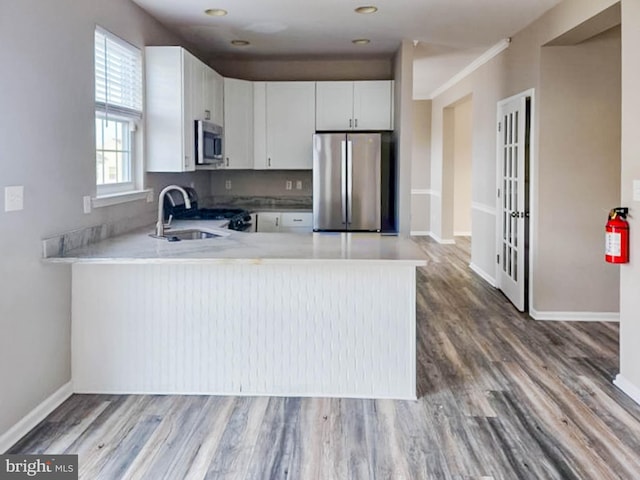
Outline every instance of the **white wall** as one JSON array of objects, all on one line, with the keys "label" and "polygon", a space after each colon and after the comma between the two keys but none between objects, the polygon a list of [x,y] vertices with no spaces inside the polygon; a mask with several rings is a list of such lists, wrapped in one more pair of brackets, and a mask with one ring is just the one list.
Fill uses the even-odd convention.
[{"label": "white wall", "polygon": [[[0,188],[9,185],[24,185],[24,211],[4,213],[3,203],[0,207],[0,383],[0,436],[46,398],[70,380],[70,271],[69,267],[42,265],[41,238],[82,227],[132,218],[152,221],[155,205],[142,201],[94,210],[89,216],[82,213],[82,196],[95,194],[93,49],[94,27],[98,24],[138,46],[149,44],[176,44],[180,41],[128,0],[58,0],[54,2],[37,0],[2,1],[0,19],[0,63],[3,69],[0,80]],[[208,189],[208,175],[148,175],[147,184],[158,191],[159,186],[176,181],[187,183],[193,180],[198,188]]]}]

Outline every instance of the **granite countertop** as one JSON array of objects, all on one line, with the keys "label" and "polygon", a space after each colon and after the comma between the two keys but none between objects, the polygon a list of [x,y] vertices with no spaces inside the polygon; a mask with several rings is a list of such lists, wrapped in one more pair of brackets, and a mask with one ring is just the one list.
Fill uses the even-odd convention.
[{"label": "granite countertop", "polygon": [[49,256],[43,260],[49,263],[164,263],[261,264],[285,264],[316,263],[320,265],[354,262],[376,264],[387,264],[426,265],[426,257],[414,242],[406,238],[369,233],[314,233],[304,234],[282,233],[249,233],[221,229],[227,221],[174,221],[173,229],[195,228],[217,232],[223,236],[209,239],[172,242],[153,238],[148,235],[154,230],[152,225],[134,230],[128,233],[67,251],[62,255]]}]

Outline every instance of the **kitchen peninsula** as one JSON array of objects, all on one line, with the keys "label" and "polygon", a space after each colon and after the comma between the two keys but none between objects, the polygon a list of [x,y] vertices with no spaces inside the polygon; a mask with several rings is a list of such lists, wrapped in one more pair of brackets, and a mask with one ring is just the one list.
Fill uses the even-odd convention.
[{"label": "kitchen peninsula", "polygon": [[[48,263],[72,263],[72,369],[74,388],[77,393],[137,393],[310,396],[416,399],[416,292],[415,267],[426,264],[423,254],[410,240],[391,236],[339,233],[307,234],[222,232],[226,235],[211,239],[169,242],[148,237],[149,227],[47,258]],[[178,227],[189,228],[188,221]]]}]

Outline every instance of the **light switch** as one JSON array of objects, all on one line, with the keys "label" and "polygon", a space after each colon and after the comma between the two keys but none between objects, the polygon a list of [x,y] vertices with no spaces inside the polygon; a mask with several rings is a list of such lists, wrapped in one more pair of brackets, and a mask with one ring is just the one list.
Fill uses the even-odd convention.
[{"label": "light switch", "polygon": [[83,199],[83,211],[86,215],[87,214],[91,213],[91,206],[92,208],[91,201],[91,196],[84,196]]},{"label": "light switch", "polygon": [[24,201],[24,186],[6,186],[5,189],[5,212],[16,211],[23,210],[24,206],[23,199]]},{"label": "light switch", "polygon": [[292,182],[291,180],[287,180],[285,186],[286,190],[291,190],[292,188]]},{"label": "light switch", "polygon": [[302,188],[302,182],[301,180],[297,180],[296,183],[296,188],[297,190],[301,190]]},{"label": "light switch", "polygon": [[634,180],[633,183],[633,201],[640,201],[640,180]]},{"label": "light switch", "polygon": [[226,180],[225,183],[225,189],[227,190],[231,190],[232,188],[232,184],[231,180]]}]

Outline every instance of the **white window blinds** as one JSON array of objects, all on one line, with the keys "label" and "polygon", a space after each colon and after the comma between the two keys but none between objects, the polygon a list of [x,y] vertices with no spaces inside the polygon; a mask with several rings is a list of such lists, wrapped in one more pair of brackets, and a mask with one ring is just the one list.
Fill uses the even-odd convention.
[{"label": "white window blinds", "polygon": [[95,91],[96,109],[105,111],[140,117],[142,113],[142,67],[141,50],[116,37],[105,30],[97,27],[95,31]]}]

